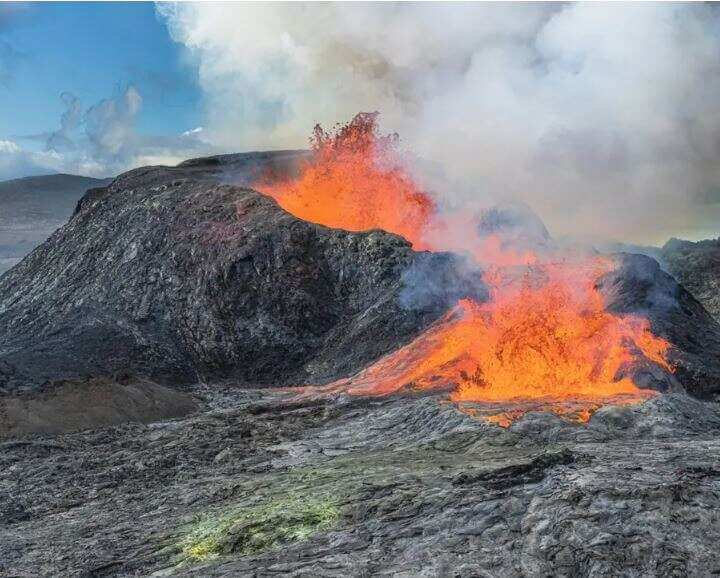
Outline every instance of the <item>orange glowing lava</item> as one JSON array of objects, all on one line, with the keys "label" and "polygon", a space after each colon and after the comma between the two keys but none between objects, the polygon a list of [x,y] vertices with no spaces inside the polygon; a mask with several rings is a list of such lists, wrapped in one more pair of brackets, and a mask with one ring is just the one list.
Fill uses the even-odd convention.
[{"label": "orange glowing lava", "polygon": [[[480,238],[471,218],[439,216],[431,199],[418,188],[396,159],[397,135],[381,137],[376,131],[377,113],[359,115],[332,136],[317,126],[312,141],[315,154],[296,181],[259,186],[290,212],[306,220],[355,231],[379,228],[404,236],[417,248],[440,250],[466,250],[485,267],[484,281],[491,287],[491,299],[485,303],[462,299],[453,310],[406,346],[382,358],[356,375],[313,390],[366,395],[385,395],[407,387],[419,389],[449,388],[453,401],[489,403],[529,400],[548,400],[548,409],[584,422],[606,400],[621,399],[620,403],[639,401],[655,394],[638,388],[632,380],[632,365],[641,361],[672,371],[665,358],[669,343],[653,334],[646,318],[608,314],[602,294],[595,288],[600,277],[615,268],[612,259],[599,257],[561,259],[546,252],[541,256],[525,249],[517,253],[493,236]],[[456,232],[460,227],[468,229],[467,246],[457,246],[457,241],[444,242],[443,230]],[[523,410],[509,410],[485,417],[505,427]],[[568,400],[587,401],[587,406],[568,405]]]},{"label": "orange glowing lava", "polygon": [[669,343],[651,334],[647,320],[633,316],[615,316],[605,311],[603,298],[594,287],[594,282],[607,268],[603,259],[588,266],[550,263],[535,267],[514,284],[510,282],[486,304],[464,299],[439,322],[406,346],[388,355],[358,374],[333,385],[354,394],[388,394],[406,386],[424,389],[457,385],[451,397],[456,401],[482,401],[493,402],[516,399],[583,397],[592,398],[633,394],[646,397],[625,373],[640,356],[670,370],[664,357]]},{"label": "orange glowing lava", "polygon": [[412,243],[416,249],[423,247],[420,237],[435,209],[432,200],[416,186],[408,172],[403,168],[397,146],[398,138],[396,134],[379,136],[377,126],[378,113],[360,113],[350,122],[331,134],[316,125],[311,142],[314,155],[302,168],[300,177],[294,181],[259,183],[256,187],[276,199],[285,210],[304,220],[350,231],[381,229],[401,235]]}]

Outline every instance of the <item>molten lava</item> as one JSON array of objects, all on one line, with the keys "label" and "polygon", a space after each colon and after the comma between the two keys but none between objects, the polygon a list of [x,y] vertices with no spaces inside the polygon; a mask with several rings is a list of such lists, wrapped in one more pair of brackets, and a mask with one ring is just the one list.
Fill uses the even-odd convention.
[{"label": "molten lava", "polygon": [[439,322],[406,346],[380,360],[354,377],[336,382],[335,386],[357,394],[387,394],[406,386],[423,389],[457,385],[452,397],[455,401],[480,401],[495,402],[503,400],[543,398],[561,399],[571,397],[595,398],[628,395],[648,396],[639,390],[626,373],[640,355],[670,371],[664,356],[669,343],[651,334],[647,320],[634,316],[615,316],[605,311],[603,298],[594,287],[595,280],[605,269],[603,260],[590,267],[567,266],[561,263],[546,264],[528,272],[514,287],[508,284],[486,304],[464,299]]},{"label": "molten lava", "polygon": [[[670,344],[652,333],[646,318],[608,314],[602,295],[596,287],[600,277],[613,269],[612,259],[597,257],[559,260],[550,253],[516,252],[494,236],[481,237],[464,216],[450,218],[438,215],[432,199],[418,188],[399,162],[396,135],[378,136],[377,113],[363,113],[332,135],[316,127],[312,143],[315,154],[295,181],[259,186],[290,212],[306,220],[354,231],[380,228],[406,237],[418,249],[465,250],[486,267],[484,280],[491,288],[491,299],[485,303],[462,299],[451,312],[406,346],[390,354],[354,376],[314,390],[370,395],[388,394],[408,386],[416,389],[449,388],[454,402],[513,403],[517,408],[483,417],[504,426],[526,411],[518,408],[529,400],[543,400],[542,407],[584,422],[603,403],[633,403],[655,394],[638,388],[632,380],[631,369],[638,362],[653,363],[671,372],[665,356]],[[458,229],[458,218],[465,221],[467,246],[451,246],[443,230]]]},{"label": "molten lava", "polygon": [[377,121],[378,113],[361,113],[331,135],[316,125],[311,142],[314,155],[302,168],[300,177],[294,181],[259,183],[257,187],[277,200],[284,209],[302,219],[331,227],[354,231],[381,229],[401,235],[412,243],[416,249],[422,248],[421,236],[435,210],[433,201],[416,186],[413,180],[403,167],[398,149],[398,138],[396,134],[382,136],[378,134]]}]

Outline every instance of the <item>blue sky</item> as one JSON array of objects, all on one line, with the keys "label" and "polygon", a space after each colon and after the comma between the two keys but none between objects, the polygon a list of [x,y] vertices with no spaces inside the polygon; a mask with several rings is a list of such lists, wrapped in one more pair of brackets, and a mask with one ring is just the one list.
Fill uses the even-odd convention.
[{"label": "blue sky", "polygon": [[0,106],[13,112],[0,118],[0,132],[2,136],[40,132],[54,128],[63,109],[59,96],[64,91],[72,92],[88,105],[108,96],[121,85],[134,84],[143,96],[144,105],[137,121],[143,130],[164,133],[172,133],[193,128],[199,124],[199,105],[200,93],[195,82],[194,69],[184,58],[181,47],[170,39],[166,27],[156,15],[154,3],[43,3],[23,5],[12,13],[0,36],[18,52],[12,76],[0,92]]},{"label": "blue sky", "polygon": [[[117,98],[132,86],[143,103],[131,119],[134,138],[174,138],[201,125],[202,103],[193,60],[180,44],[173,42],[153,3],[119,3],[56,3],[0,4],[0,107],[5,113],[0,116],[0,139],[27,153],[47,151],[47,144],[42,136],[58,129],[66,105],[60,97],[66,92],[76,97],[81,113],[105,99]],[[15,176],[15,172],[27,170],[28,163],[18,162],[16,170],[6,161],[4,171],[0,163],[0,178]],[[83,127],[73,128],[76,156],[83,147]],[[43,157],[33,157],[39,166],[30,172],[43,172]],[[96,166],[87,172],[102,172],[104,167]]]}]

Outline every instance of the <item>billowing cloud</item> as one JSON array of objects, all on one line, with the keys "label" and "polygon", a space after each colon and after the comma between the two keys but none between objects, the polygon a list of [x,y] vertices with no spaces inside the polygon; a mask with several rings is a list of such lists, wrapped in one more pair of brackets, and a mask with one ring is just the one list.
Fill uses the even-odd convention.
[{"label": "billowing cloud", "polygon": [[25,150],[15,142],[10,140],[0,140],[0,180],[3,180],[23,176],[27,176],[59,172],[63,166],[62,158],[54,152],[36,152]]},{"label": "billowing cloud", "polygon": [[524,200],[540,213],[554,234],[609,236],[638,242],[661,241],[671,235],[693,236],[720,223],[720,163],[720,110],[716,96],[720,87],[720,21],[716,7],[705,4],[444,4],[223,4],[160,4],[159,9],[174,39],[184,44],[197,59],[199,79],[206,101],[205,137],[227,150],[303,146],[313,124],[345,121],[361,110],[381,110],[385,128],[399,131],[405,144],[420,157],[437,162],[446,173],[438,190],[444,203],[474,206],[507,199]]},{"label": "billowing cloud", "polygon": [[0,146],[0,165],[5,168],[0,177],[21,176],[59,171],[94,176],[110,176],[135,167],[150,164],[175,164],[189,157],[212,153],[216,150],[204,137],[201,127],[175,135],[152,135],[139,132],[137,128],[138,116],[142,108],[142,97],[136,87],[128,86],[117,90],[114,96],[100,101],[85,109],[78,97],[67,91],[60,96],[65,108],[60,117],[58,129],[49,132],[21,137],[25,140],[43,143],[43,152],[21,149],[17,143],[8,141],[7,151]]},{"label": "billowing cloud", "polygon": [[46,150],[50,151],[61,152],[68,149],[72,150],[75,146],[72,137],[73,133],[80,125],[82,121],[82,107],[79,99],[74,94],[67,92],[63,92],[60,97],[66,107],[60,118],[60,128],[47,135]]},{"label": "billowing cloud", "polygon": [[129,86],[114,98],[104,99],[89,108],[85,114],[84,124],[85,134],[90,144],[92,157],[111,162],[121,161],[135,154],[136,150],[137,133],[135,129],[136,119],[142,105],[142,99],[135,87]]}]

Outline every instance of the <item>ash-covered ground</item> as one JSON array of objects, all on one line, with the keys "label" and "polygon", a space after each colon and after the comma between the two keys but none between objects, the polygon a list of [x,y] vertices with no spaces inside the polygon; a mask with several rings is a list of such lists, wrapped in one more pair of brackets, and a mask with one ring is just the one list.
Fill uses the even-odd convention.
[{"label": "ash-covered ground", "polygon": [[663,395],[638,406],[600,409],[586,425],[572,424],[550,414],[528,414],[506,430],[474,418],[439,396],[400,395],[384,398],[322,398],[297,401],[286,393],[211,387],[191,390],[202,409],[188,417],[143,425],[127,424],[78,433],[3,442],[0,453],[0,575],[7,576],[534,576],[712,576],[720,572],[717,548],[720,532],[720,407],[679,394]]}]

